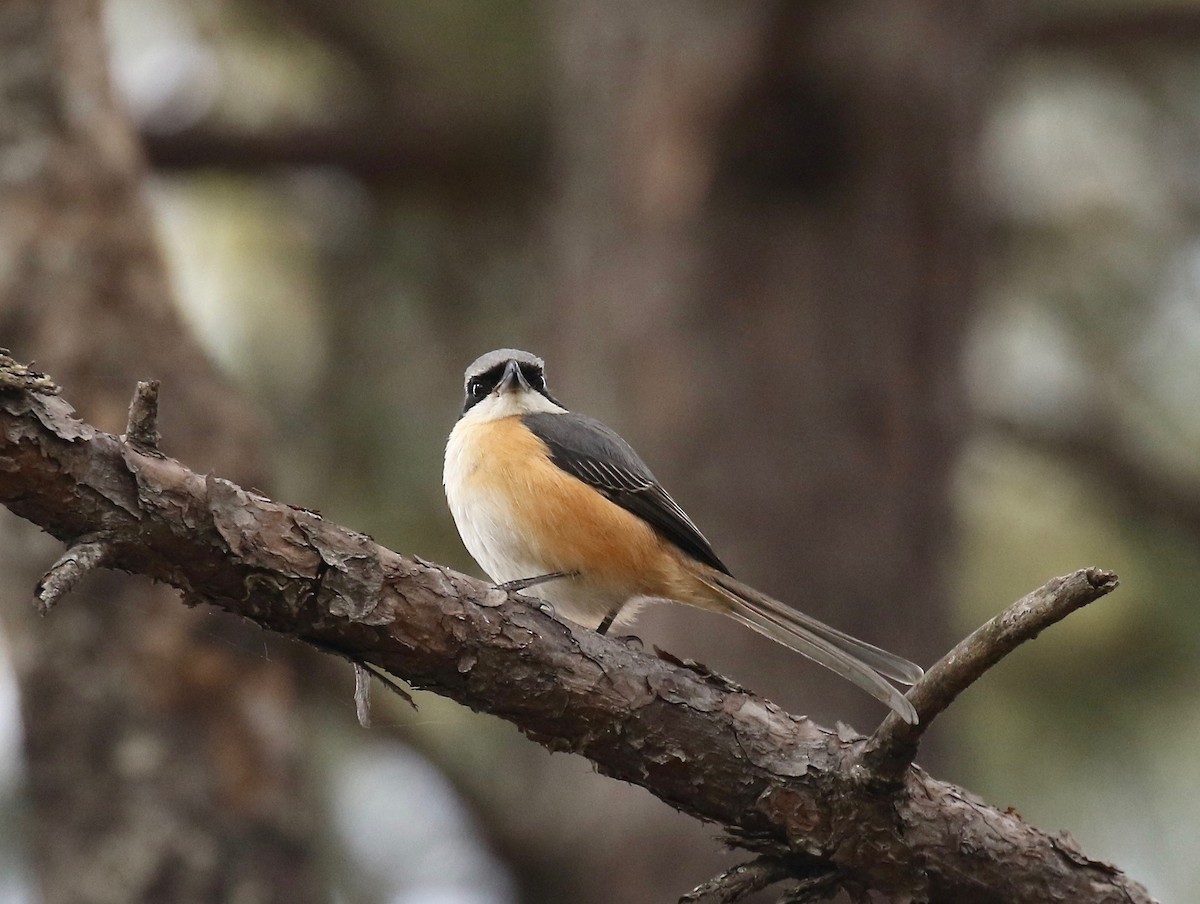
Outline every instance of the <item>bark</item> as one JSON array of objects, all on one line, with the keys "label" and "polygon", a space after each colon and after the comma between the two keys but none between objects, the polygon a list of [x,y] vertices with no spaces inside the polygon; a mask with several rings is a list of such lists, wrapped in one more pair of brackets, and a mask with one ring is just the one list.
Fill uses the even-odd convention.
[{"label": "bark", "polygon": [[[326,891],[317,871],[315,806],[304,785],[301,734],[295,720],[293,676],[284,657],[264,658],[262,638],[228,619],[160,604],[170,592],[115,574],[83,578],[91,605],[65,609],[62,618],[34,623],[20,605],[0,607],[18,671],[31,813],[31,852],[43,902],[321,901]],[[172,405],[164,424],[174,447],[200,465],[261,483],[256,427],[190,338],[177,316],[142,190],[144,165],[128,123],[111,96],[98,1],[13,0],[0,5],[0,273],[0,335],[5,343],[37,357],[82,387],[77,400],[97,422],[115,427],[123,421],[131,380],[149,374],[170,379]],[[53,547],[11,517],[3,523],[4,597],[12,601],[37,577],[29,565]],[[66,564],[56,578],[69,585],[87,570],[87,556]],[[142,442],[153,442],[154,426],[145,421]]]},{"label": "bark", "polygon": [[[833,872],[838,886],[936,902],[1151,901],[1145,890],[1112,866],[1087,859],[1068,838],[1050,836],[915,767],[875,771],[869,749],[891,744],[886,728],[871,742],[848,731],[830,732],[702,669],[648,655],[624,643],[570,628],[522,599],[436,565],[398,554],[305,510],[282,505],[221,478],[197,474],[155,450],[136,446],[74,419],[67,404],[9,359],[0,361],[0,501],[72,547],[102,545],[107,566],[142,574],[179,587],[190,604],[206,602],[409,681],[510,721],[547,748],[584,754],[605,774],[642,786],[683,812],[720,825],[736,845],[787,860],[790,874],[806,883]],[[1051,583],[968,640],[995,644],[1001,656],[1025,613],[1054,610],[1061,615],[1113,589],[1115,576],[1091,568]],[[958,649],[930,673],[954,689],[986,670],[987,656],[966,656]],[[920,685],[912,693],[927,721],[947,703],[948,693]],[[1024,636],[1032,636],[1047,624],[1033,619]]]}]

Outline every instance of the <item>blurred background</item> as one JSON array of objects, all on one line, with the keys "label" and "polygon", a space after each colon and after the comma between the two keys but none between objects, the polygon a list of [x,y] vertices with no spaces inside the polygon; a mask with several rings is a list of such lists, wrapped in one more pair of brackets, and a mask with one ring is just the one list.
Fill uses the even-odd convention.
[{"label": "blurred background", "polygon": [[[460,409],[462,368],[480,352],[507,344],[542,353],[558,397],[612,425],[636,446],[739,577],[844,629],[928,665],[966,632],[1051,576],[1093,563],[1119,572],[1121,589],[1008,658],[937,722],[918,762],[1121,866],[1164,901],[1193,900],[1200,883],[1200,608],[1200,3],[1184,0],[655,3],[511,0],[401,4],[380,0],[9,0],[0,13],[0,342],[56,377],[84,418],[119,433],[135,379],[161,378],[165,451],[371,534],[389,547],[479,574],[458,541],[440,489],[442,444]],[[738,860],[708,828],[564,755],[550,755],[501,722],[420,692],[416,712],[380,690],[370,731],[355,724],[348,667],[132,580],[101,574],[42,621],[28,615],[31,586],[59,549],[3,512],[0,702],[0,901],[336,901],[351,904],[665,903]],[[817,668],[722,619],[660,606],[634,627],[645,641],[702,661],[795,712],[870,731],[883,709]]]}]

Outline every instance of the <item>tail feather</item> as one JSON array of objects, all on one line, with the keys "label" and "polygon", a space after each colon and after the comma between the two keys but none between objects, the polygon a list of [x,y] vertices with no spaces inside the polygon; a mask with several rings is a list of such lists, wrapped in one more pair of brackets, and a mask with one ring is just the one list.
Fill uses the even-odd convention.
[{"label": "tail feather", "polygon": [[919,667],[904,659],[828,626],[724,574],[710,570],[696,577],[732,605],[730,615],[743,624],[808,657],[855,684],[890,707],[911,724],[917,723],[916,711],[906,697],[882,676],[908,684],[915,683],[923,673]]}]

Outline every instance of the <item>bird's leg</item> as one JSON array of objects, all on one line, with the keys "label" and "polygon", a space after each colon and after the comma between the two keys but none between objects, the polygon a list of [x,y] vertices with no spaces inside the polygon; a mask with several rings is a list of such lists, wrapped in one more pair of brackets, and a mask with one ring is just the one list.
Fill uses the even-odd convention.
[{"label": "bird's leg", "polygon": [[558,571],[510,581],[496,585],[498,589],[508,592],[519,592],[544,583],[561,578],[575,577],[579,575],[577,571]]},{"label": "bird's leg", "polygon": [[619,606],[609,612],[600,623],[596,629],[597,633],[601,635],[606,635],[620,611],[621,607]]},{"label": "bird's leg", "polygon": [[[597,633],[606,636],[616,618],[617,618],[623,606],[618,606],[606,615],[596,629]],[[643,643],[640,638],[635,635],[624,635],[616,639],[629,646],[639,650],[643,648]]]}]

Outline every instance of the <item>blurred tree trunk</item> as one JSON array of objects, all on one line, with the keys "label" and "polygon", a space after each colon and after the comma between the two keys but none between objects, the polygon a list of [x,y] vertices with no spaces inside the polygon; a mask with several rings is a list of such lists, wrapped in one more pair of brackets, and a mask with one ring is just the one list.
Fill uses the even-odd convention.
[{"label": "blurred tree trunk", "polygon": [[[12,643],[22,700],[35,874],[45,902],[317,902],[328,897],[316,867],[316,809],[303,781],[301,740],[286,657],[269,658],[261,631],[167,600],[172,591],[114,574],[97,575],[46,619],[34,622],[30,600],[34,583],[58,552],[9,516],[3,522],[3,620]],[[141,192],[144,166],[128,123],[111,98],[98,1],[92,0],[11,0],[0,7],[0,274],[0,338],[20,356],[34,358],[74,387],[73,401],[89,419],[119,433],[135,380],[162,378],[164,449],[240,481],[261,484],[253,419],[232,396],[186,332],[170,302],[170,289]]]},{"label": "blurred tree trunk", "polygon": [[[997,5],[914,0],[898,4],[829,3],[653,4],[592,2],[564,4],[558,11],[557,203],[552,213],[563,310],[550,364],[562,397],[620,427],[702,527],[736,575],[824,620],[927,665],[949,647],[948,600],[941,570],[953,541],[948,485],[964,419],[959,362],[978,269],[981,210],[974,179],[978,133],[1003,23]],[[636,794],[611,794],[578,808],[623,840],[582,859],[561,898],[578,901],[667,899],[714,864],[702,834]],[[693,612],[663,611],[650,614],[636,630],[772,696],[789,709],[870,730],[883,711],[854,688],[732,623]],[[620,855],[620,870],[602,859]]]}]

